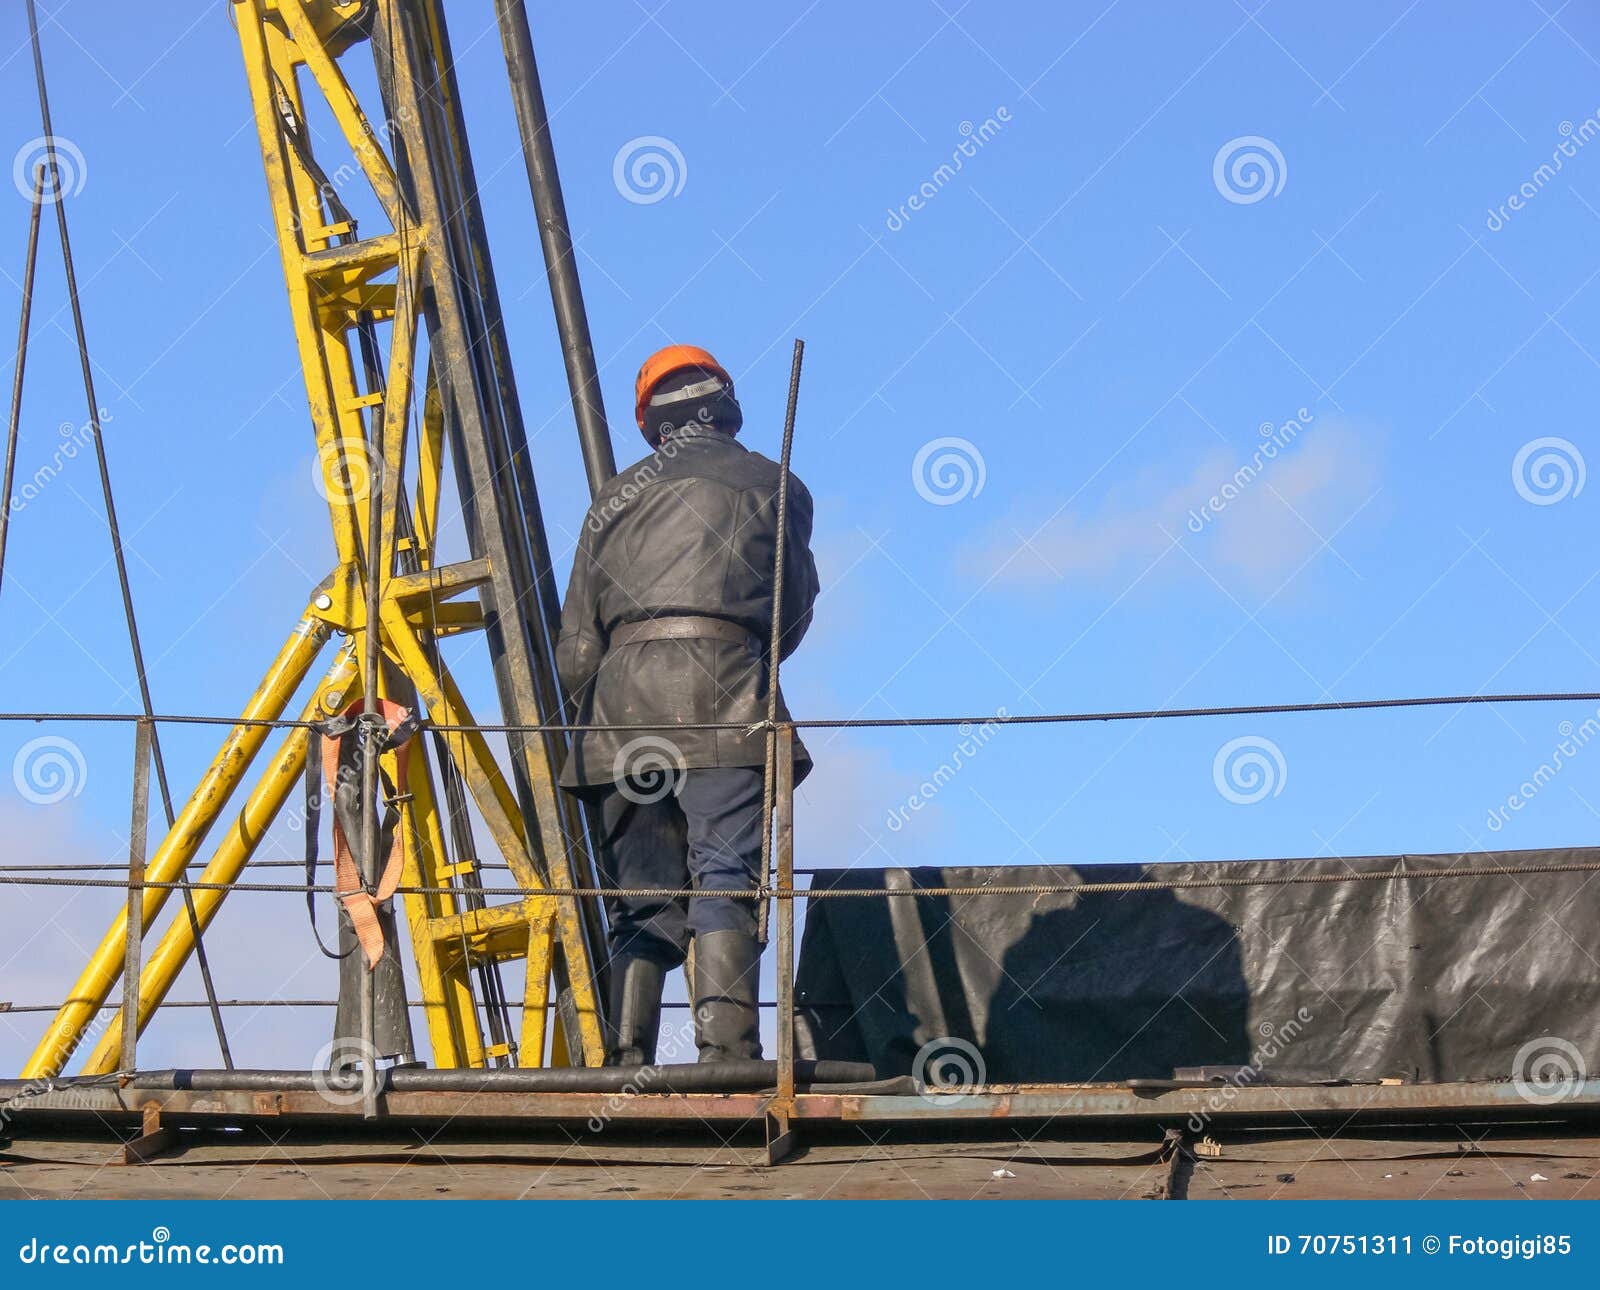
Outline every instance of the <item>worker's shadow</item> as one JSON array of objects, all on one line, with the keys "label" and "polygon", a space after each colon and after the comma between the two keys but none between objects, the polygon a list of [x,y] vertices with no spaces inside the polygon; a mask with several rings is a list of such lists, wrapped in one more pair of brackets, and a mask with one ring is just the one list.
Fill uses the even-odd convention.
[{"label": "worker's shadow", "polygon": [[[838,1054],[872,1060],[882,1075],[918,1072],[952,1038],[977,1049],[988,1082],[1120,1081],[1131,1078],[1169,1078],[1177,1067],[1207,1065],[1240,1066],[1251,1061],[1247,990],[1237,929],[1220,916],[1161,889],[1080,897],[972,896],[832,902],[857,908],[832,910],[839,979],[818,982],[818,995],[843,994],[857,999],[850,1024],[831,1014],[832,1042],[822,1044]],[[1152,874],[1140,865],[1030,872],[1027,881],[1142,881]],[[963,885],[974,878],[970,871],[901,870],[895,886]],[[867,980],[884,982],[864,1000]]]},{"label": "worker's shadow", "polygon": [[[992,1080],[1120,1081],[1132,1078],[1169,1078],[1178,1066],[1242,1066],[1250,1061],[1249,996],[1238,929],[1219,915],[1164,890],[1082,896],[1068,906],[1034,913],[1025,934],[1005,952],[999,984],[989,1002],[985,1051]],[[1078,881],[1147,881],[1151,871],[1138,866],[1117,866],[1115,877],[1098,868],[1076,873]]]}]

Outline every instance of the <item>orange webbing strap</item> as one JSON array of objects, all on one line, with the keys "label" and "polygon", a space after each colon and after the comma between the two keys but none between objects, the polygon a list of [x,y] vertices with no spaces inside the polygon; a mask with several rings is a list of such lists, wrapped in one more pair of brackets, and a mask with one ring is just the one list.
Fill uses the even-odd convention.
[{"label": "orange webbing strap", "polygon": [[[406,801],[411,736],[416,728],[410,711],[387,699],[378,699],[378,710],[388,727],[378,751],[394,751],[396,760],[393,784],[384,775],[384,784],[389,790],[388,802],[397,814],[388,857],[373,889],[364,885],[359,868],[336,809],[333,814],[333,831],[336,896],[350,919],[370,971],[385,953],[385,942],[377,908],[393,896],[401,878],[408,832]],[[355,718],[366,711],[365,700],[355,700],[329,725],[342,728],[338,734],[322,734],[322,767],[330,800],[336,800],[342,740],[356,731]]]}]

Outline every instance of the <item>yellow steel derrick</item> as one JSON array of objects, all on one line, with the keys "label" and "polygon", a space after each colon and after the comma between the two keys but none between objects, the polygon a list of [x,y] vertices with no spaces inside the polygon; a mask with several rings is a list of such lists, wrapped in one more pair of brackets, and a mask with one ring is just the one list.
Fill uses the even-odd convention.
[{"label": "yellow steel derrick", "polygon": [[[441,635],[485,629],[497,570],[492,553],[449,565],[435,563],[446,425],[435,381],[418,382],[418,336],[429,273],[446,255],[435,226],[409,206],[390,157],[338,64],[364,37],[350,22],[365,6],[320,0],[232,0],[339,562],[309,605],[147,867],[149,883],[175,883],[206,844],[274,730],[255,721],[279,719],[335,633],[348,637],[299,716],[308,722],[334,715],[361,693],[368,631],[378,632],[384,663],[377,685],[384,696],[421,709],[435,726],[474,727],[474,716],[433,644]],[[419,748],[412,757],[404,886],[455,890],[402,896],[435,1066],[478,1067],[509,1058],[512,1043],[488,1043],[472,982],[475,969],[521,960],[526,971],[517,1059],[522,1066],[541,1066],[548,1046],[556,1058],[597,1066],[604,1052],[595,967],[577,900],[542,892],[575,885],[589,870],[582,829],[556,787],[551,739],[511,740],[516,774],[507,774],[482,731],[456,728],[442,734],[469,797],[525,898],[487,908],[462,882],[475,871],[475,856],[450,857],[431,765]],[[278,812],[303,778],[312,731],[289,729],[213,847],[199,882],[225,884],[237,881]],[[25,1068],[25,1079],[61,1074],[122,974],[127,928],[126,911],[117,915]],[[320,95],[388,221],[388,231],[360,238],[312,157],[304,98]],[[194,950],[195,929],[182,917],[145,948],[137,1008],[141,1032]],[[391,24],[393,75],[400,90],[415,90],[416,41],[438,30],[431,21]],[[118,1069],[121,1017],[99,1035],[82,1069],[90,1075]],[[227,893],[202,886],[193,893],[200,930],[210,926]],[[382,385],[357,377],[368,370],[377,323],[388,324]],[[149,927],[171,896],[171,888],[144,888],[144,926]],[[381,489],[380,533],[369,533],[369,486]],[[415,158],[427,145],[403,119],[395,124]],[[379,622],[367,622],[367,579],[378,580]],[[372,22],[391,22],[401,0],[379,0]],[[554,974],[559,996],[556,1034],[546,1035]],[[429,363],[447,363],[448,335],[436,348],[430,335]],[[525,676],[518,693],[542,693]],[[556,711],[535,710],[537,719],[559,720]]]}]

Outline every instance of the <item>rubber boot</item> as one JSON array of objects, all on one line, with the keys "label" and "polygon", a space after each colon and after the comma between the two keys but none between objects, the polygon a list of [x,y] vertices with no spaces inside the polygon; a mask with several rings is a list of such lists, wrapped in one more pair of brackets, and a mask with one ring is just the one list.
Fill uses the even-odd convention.
[{"label": "rubber boot", "polygon": [[606,1062],[607,1066],[638,1066],[654,1063],[660,1026],[662,994],[666,969],[654,958],[625,953],[613,958],[611,965],[610,1004],[611,1024]]},{"label": "rubber boot", "polygon": [[695,942],[695,1024],[700,1063],[761,1058],[757,991],[761,947],[754,937],[738,931],[719,931],[697,935]]}]

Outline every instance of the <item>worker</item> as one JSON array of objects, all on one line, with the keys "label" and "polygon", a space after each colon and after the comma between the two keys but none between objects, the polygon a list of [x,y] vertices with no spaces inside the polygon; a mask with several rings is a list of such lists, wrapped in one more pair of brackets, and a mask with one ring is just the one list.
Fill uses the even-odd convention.
[{"label": "worker", "polygon": [[[653,354],[638,372],[635,420],[653,452],[609,481],[590,506],[576,552],[558,643],[558,669],[578,725],[625,726],[577,732],[560,782],[587,801],[601,833],[600,870],[605,886],[747,893],[759,884],[768,701],[780,466],[737,442],[743,419],[732,378],[710,352],[675,344]],[[747,897],[661,898],[623,895],[607,898],[610,962],[608,1065],[640,1065],[655,1061],[665,973],[684,963],[693,937],[692,1002],[700,1062],[759,1058],[757,905]],[[811,551],[812,501],[804,485],[790,475],[780,658],[793,652],[809,625],[819,581]],[[794,743],[796,783],[810,770],[811,759],[798,738]],[[728,729],[690,729],[717,722]],[[779,720],[789,720],[780,695]]]}]

